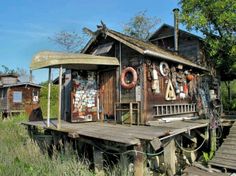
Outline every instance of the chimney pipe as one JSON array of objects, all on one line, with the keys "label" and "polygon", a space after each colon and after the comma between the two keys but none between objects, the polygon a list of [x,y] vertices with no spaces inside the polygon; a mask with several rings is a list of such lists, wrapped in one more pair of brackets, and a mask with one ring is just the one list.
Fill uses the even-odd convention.
[{"label": "chimney pipe", "polygon": [[31,83],[34,81],[32,80],[33,78],[32,74],[32,70],[30,70],[29,81]]},{"label": "chimney pipe", "polygon": [[179,29],[178,24],[179,26],[179,10],[180,9],[177,8],[173,9],[174,15],[174,49],[177,54],[179,49],[178,43],[178,39]]}]

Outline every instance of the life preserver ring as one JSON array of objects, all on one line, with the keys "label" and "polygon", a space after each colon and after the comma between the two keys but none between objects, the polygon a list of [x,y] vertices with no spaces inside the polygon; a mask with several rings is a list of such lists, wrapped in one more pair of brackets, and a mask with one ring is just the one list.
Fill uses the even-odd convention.
[{"label": "life preserver ring", "polygon": [[160,71],[163,76],[168,76],[168,75],[170,71],[168,64],[165,62],[161,62],[160,65]]},{"label": "life preserver ring", "polygon": [[[120,82],[122,87],[126,89],[131,89],[135,87],[137,83],[137,73],[135,69],[131,67],[127,67],[124,69],[123,70],[121,74]],[[133,78],[131,82],[132,83],[126,83],[125,79],[127,74],[127,73],[131,73]]]}]

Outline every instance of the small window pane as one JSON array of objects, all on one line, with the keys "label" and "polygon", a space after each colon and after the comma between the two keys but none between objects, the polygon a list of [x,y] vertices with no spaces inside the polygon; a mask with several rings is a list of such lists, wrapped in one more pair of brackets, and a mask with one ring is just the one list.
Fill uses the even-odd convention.
[{"label": "small window pane", "polygon": [[93,55],[100,55],[108,53],[112,47],[113,43],[114,42],[109,42],[111,43],[108,43],[101,45],[98,46],[93,53]]},{"label": "small window pane", "polygon": [[21,103],[22,101],[22,92],[20,91],[14,91],[13,94],[13,102],[16,103]]}]

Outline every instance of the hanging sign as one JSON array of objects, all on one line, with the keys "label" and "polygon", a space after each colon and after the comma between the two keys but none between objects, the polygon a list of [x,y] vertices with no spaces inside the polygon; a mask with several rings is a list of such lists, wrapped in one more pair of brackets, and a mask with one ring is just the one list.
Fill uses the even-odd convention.
[{"label": "hanging sign", "polygon": [[168,100],[176,100],[176,96],[173,85],[172,84],[170,78],[168,81],[166,92],[165,99]]}]

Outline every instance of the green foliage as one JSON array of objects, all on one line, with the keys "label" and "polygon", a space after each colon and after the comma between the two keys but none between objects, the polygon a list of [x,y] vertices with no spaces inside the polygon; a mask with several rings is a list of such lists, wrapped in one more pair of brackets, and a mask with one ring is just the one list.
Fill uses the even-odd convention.
[{"label": "green foliage", "polygon": [[[51,100],[50,106],[51,116],[49,117],[54,118],[58,117],[58,92],[59,90],[58,85],[52,85],[51,88],[51,97],[50,102]],[[42,86],[40,93],[40,106],[42,110],[43,114],[43,117],[47,118],[47,113],[48,97],[48,84],[46,83],[42,83],[43,88]]]},{"label": "green foliage", "polygon": [[221,91],[222,101],[224,109],[225,110],[231,110],[236,111],[236,80],[232,81],[231,81],[230,85],[231,89],[231,93],[232,99],[231,103],[229,105],[228,91],[226,86],[224,82],[221,83]]},{"label": "green foliage", "polygon": [[186,25],[188,29],[193,29],[197,30],[201,32],[205,35],[206,49],[209,55],[213,60],[216,65],[219,69],[222,75],[227,75],[235,72],[236,56],[236,15],[235,11],[236,7],[236,0],[200,0],[180,0],[180,4],[182,8],[181,14],[181,18],[182,22]]},{"label": "green foliage", "polygon": [[128,35],[139,39],[146,40],[150,35],[152,31],[160,21],[161,20],[156,17],[149,17],[146,15],[146,11],[142,11],[138,13],[135,16],[130,19],[128,23],[126,23],[123,29],[124,33]]},{"label": "green foliage", "polygon": [[208,152],[210,153],[204,152],[203,153],[204,162],[207,163],[209,162],[207,161],[210,161],[213,157],[215,152],[213,151]]},{"label": "green foliage", "polygon": [[84,164],[77,159],[76,155],[70,152],[63,153],[63,157],[57,157],[49,158],[48,155],[42,153],[42,152],[36,143],[30,139],[25,128],[18,123],[26,120],[26,116],[22,115],[9,120],[0,120],[0,168],[0,175],[8,176],[70,176],[74,176],[79,175],[86,176],[95,175],[89,170],[88,165]]}]

